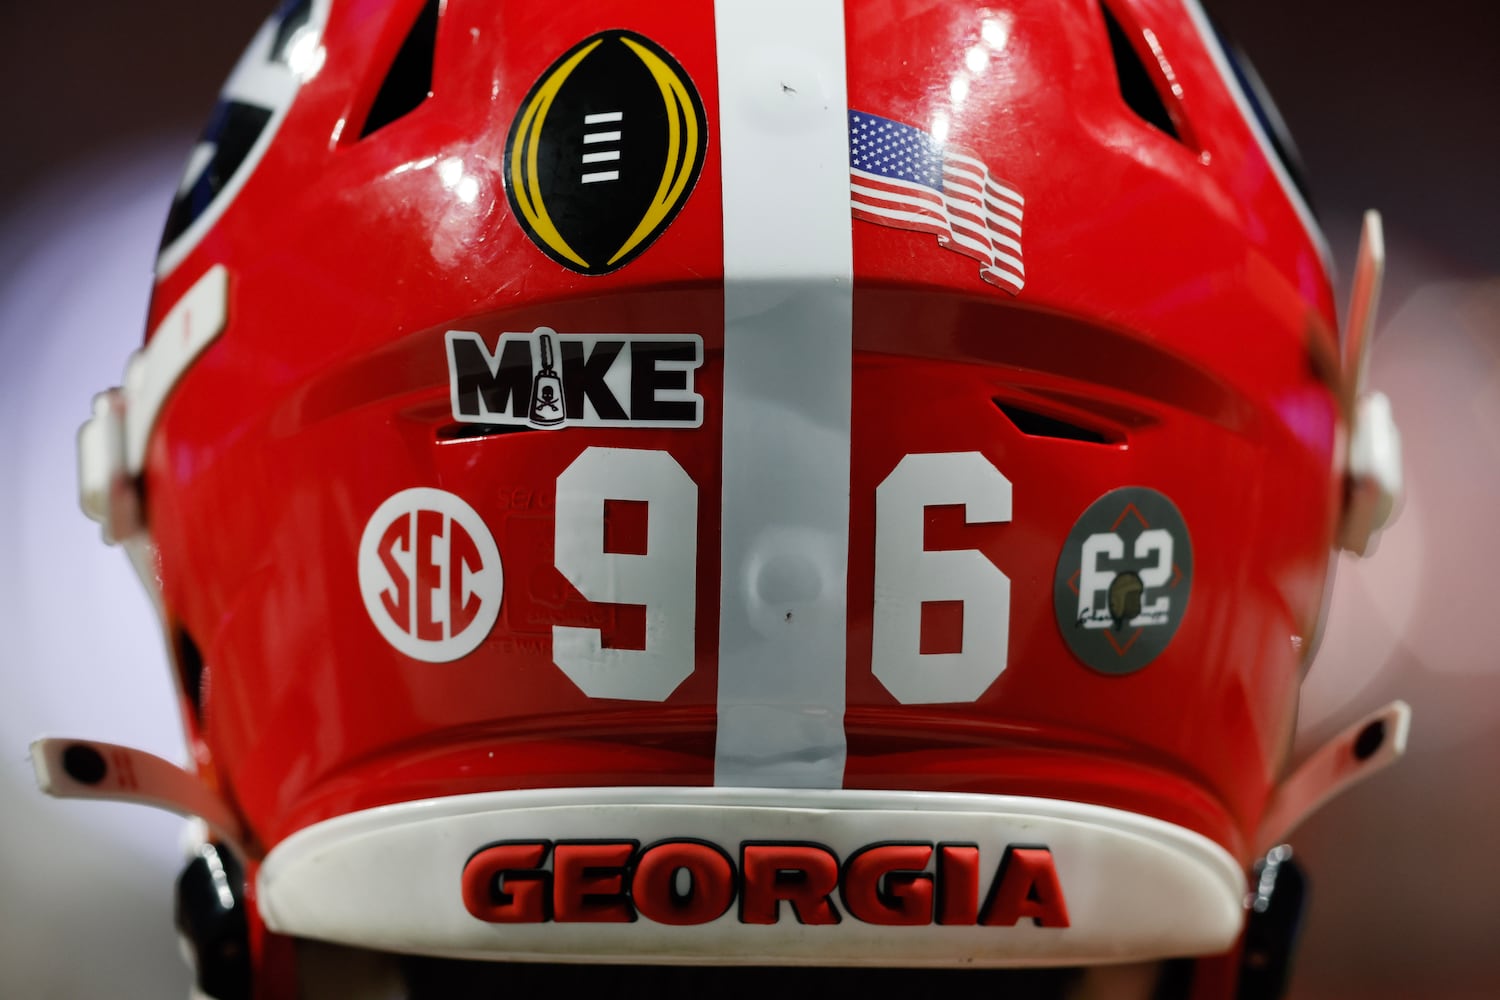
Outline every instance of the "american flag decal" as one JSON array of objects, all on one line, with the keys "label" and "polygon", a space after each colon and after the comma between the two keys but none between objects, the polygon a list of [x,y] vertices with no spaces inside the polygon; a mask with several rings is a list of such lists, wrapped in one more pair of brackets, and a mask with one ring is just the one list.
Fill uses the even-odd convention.
[{"label": "american flag decal", "polygon": [[986,164],[966,148],[942,142],[916,127],[861,111],[849,111],[851,202],[853,217],[880,225],[935,234],[939,245],[978,260],[982,279],[1016,294],[1024,287],[1021,234],[1024,199],[1017,189],[992,177]]}]

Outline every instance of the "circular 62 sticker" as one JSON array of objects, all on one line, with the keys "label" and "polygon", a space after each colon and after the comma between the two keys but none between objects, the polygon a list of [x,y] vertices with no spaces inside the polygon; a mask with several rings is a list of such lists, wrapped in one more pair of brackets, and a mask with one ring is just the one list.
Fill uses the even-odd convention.
[{"label": "circular 62 sticker", "polygon": [[1104,674],[1129,674],[1146,666],[1169,645],[1185,614],[1192,578],[1192,549],[1186,525],[1175,505],[1164,495],[1146,487],[1124,487],[1109,492],[1090,505],[1071,530],[1058,563],[1054,587],[1054,603],[1060,629],[1072,653],[1087,666]]}]

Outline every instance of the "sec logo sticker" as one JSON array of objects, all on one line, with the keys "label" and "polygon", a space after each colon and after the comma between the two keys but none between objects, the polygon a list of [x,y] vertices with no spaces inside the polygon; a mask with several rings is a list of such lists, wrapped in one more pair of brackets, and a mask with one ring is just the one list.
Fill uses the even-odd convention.
[{"label": "sec logo sticker", "polygon": [[394,648],[410,657],[427,662],[448,662],[468,655],[483,641],[497,618],[503,591],[503,574],[498,550],[489,530],[476,511],[456,495],[434,488],[411,488],[391,496],[371,515],[361,538],[358,555],[358,578],[364,604],[376,629]]},{"label": "sec logo sticker", "polygon": [[508,199],[515,216],[534,243],[556,262],[579,273],[594,275],[615,271],[640,255],[669,225],[693,189],[703,164],[708,129],[702,101],[687,74],[671,55],[650,39],[629,31],[611,30],[587,38],[557,59],[526,96],[509,131],[505,155]]},{"label": "sec logo sticker", "polygon": [[1060,629],[1072,653],[1090,668],[1105,674],[1129,674],[1146,666],[1164,650],[1175,634],[1187,608],[1193,565],[1191,541],[1181,514],[1167,496],[1146,487],[1124,487],[1103,495],[1081,515],[1071,531],[1058,564],[1054,587],[1055,609]]}]

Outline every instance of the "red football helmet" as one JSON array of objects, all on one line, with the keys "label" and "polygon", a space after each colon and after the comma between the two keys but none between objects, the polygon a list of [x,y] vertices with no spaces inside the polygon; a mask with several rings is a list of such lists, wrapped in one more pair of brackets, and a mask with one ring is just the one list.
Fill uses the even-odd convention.
[{"label": "red football helmet", "polygon": [[[202,817],[212,833],[180,884],[206,994],[280,996],[319,962],[290,943],[317,940],[395,956],[410,989],[444,960],[1072,969],[1057,980],[1120,995],[1117,965],[1198,956],[1138,982],[1187,997],[1221,994],[1244,976],[1278,979],[1286,929],[1282,835],[1326,794],[1400,754],[1408,716],[1399,703],[1364,720],[1297,769],[1288,765],[1300,681],[1316,642],[1334,547],[1364,551],[1399,489],[1398,443],[1385,401],[1360,386],[1381,260],[1378,218],[1370,218],[1342,347],[1324,247],[1272,110],[1193,0],[681,4],[294,0],[270,20],[231,77],[171,209],[145,344],[80,436],[84,505],[136,559],[170,634],[194,767],[88,741],[43,741],[35,759],[50,791],[144,799]],[[225,958],[224,935],[249,942],[247,965]]]}]

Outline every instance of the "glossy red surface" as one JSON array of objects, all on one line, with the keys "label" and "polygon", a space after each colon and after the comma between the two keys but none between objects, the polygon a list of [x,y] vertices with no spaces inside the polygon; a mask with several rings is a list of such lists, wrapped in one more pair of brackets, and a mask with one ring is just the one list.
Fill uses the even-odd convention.
[{"label": "glossy red surface", "polygon": [[[158,285],[152,324],[215,262],[230,268],[229,326],[172,395],[148,451],[146,494],[170,625],[191,635],[206,663],[202,715],[190,722],[200,761],[268,849],[301,827],[351,810],[412,799],[504,788],[713,784],[718,638],[724,295],[716,53],[709,5],[613,3],[504,5],[448,0],[440,20],[431,98],[363,140],[358,128],[418,3],[334,3],[325,38],[328,60],[303,87],[268,152],[216,225]],[[1327,275],[1312,243],[1190,24],[1169,0],[1113,3],[1131,32],[1152,31],[1181,91],[1173,111],[1189,124],[1180,143],[1136,117],[1119,97],[1102,20],[1093,3],[915,4],[892,24],[889,5],[848,4],[849,106],[949,135],[1026,193],[1026,289],[1017,297],[979,281],[975,262],[922,234],[853,221],[855,293],[845,786],[1034,795],[1099,803],[1158,817],[1207,834],[1241,860],[1289,744],[1303,655],[1315,633],[1339,500],[1338,409],[1314,359],[1333,352],[1335,324]],[[610,275],[582,276],[549,261],[515,223],[504,195],[503,144],[520,101],[561,51],[605,26],[641,32],[673,55],[699,89],[709,130],[702,174],[676,219],[640,258]],[[554,624],[602,628],[605,645],[639,646],[645,623],[639,607],[588,603],[555,568],[553,507],[557,477],[588,446],[666,450],[699,487],[695,671],[661,705],[589,699],[552,664],[549,641]],[[1012,580],[1008,669],[971,705],[901,706],[871,674],[875,490],[906,453],[966,451],[984,454],[1015,486],[1012,521],[969,526],[951,507],[928,510],[926,548],[978,548]],[[560,331],[701,335],[703,426],[668,430],[576,428],[453,438],[443,334],[450,329],[495,336],[545,325]],[[1196,560],[1191,603],[1176,638],[1149,668],[1120,677],[1089,670],[1068,652],[1052,607],[1052,578],[1065,537],[1091,502],[1120,485],[1146,485],[1172,498],[1190,528]],[[420,485],[461,495],[492,530],[506,570],[499,621],[474,653],[445,664],[410,660],[381,639],[362,605],[355,556],[368,517],[390,495]],[[1025,435],[998,410],[996,399],[1101,431],[1105,444]]]}]

